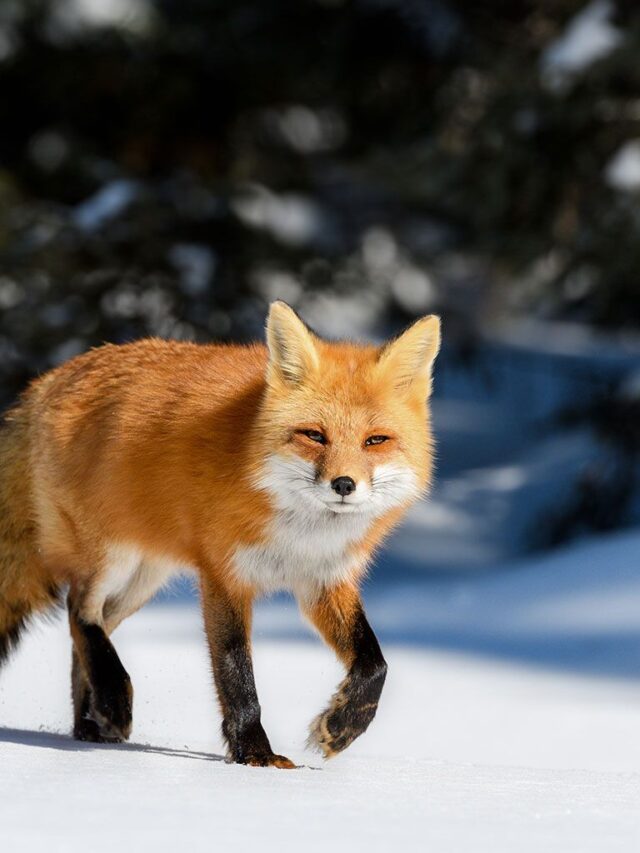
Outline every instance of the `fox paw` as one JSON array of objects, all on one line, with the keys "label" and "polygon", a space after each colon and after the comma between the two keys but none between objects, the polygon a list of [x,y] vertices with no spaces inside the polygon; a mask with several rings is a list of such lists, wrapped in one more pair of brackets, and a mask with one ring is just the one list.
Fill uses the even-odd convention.
[{"label": "fox paw", "polygon": [[375,715],[378,703],[368,703],[355,706],[345,702],[343,695],[339,693],[333,698],[330,706],[311,723],[307,746],[322,753],[326,759],[333,757],[345,749],[366,730]]},{"label": "fox paw", "polygon": [[243,757],[239,763],[254,767],[274,767],[282,769],[296,769],[296,765],[291,760],[284,756],[271,753],[251,754]]},{"label": "fox paw", "polygon": [[79,721],[74,725],[73,734],[74,739],[80,741],[90,743],[120,743],[124,742],[124,738],[111,732],[103,732],[97,722],[90,718],[86,718]]},{"label": "fox paw", "polygon": [[[93,690],[90,700],[88,717],[91,719],[82,722],[94,722],[99,732],[100,742],[119,742],[126,741],[130,736],[132,725],[132,711],[133,689],[128,677],[116,690],[111,687]],[[91,727],[87,725],[84,729],[85,734],[91,734]]]}]

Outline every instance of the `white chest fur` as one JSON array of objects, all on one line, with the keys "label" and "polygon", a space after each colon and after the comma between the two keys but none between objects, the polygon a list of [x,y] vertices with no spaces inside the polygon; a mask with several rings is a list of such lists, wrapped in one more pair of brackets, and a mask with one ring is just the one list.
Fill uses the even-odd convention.
[{"label": "white chest fur", "polygon": [[352,546],[363,538],[371,522],[371,518],[361,515],[324,513],[315,517],[290,511],[278,511],[270,524],[269,537],[265,542],[254,545],[237,547],[234,557],[234,567],[239,579],[265,593],[280,590],[289,590],[300,596],[312,594],[324,587],[329,587],[347,579],[361,559],[352,553]]},{"label": "white chest fur", "polygon": [[416,476],[410,468],[394,465],[381,465],[375,469],[370,483],[358,483],[355,493],[348,498],[348,505],[336,507],[336,497],[329,482],[318,480],[314,465],[295,456],[282,456],[275,454],[268,459],[256,479],[256,487],[270,496],[274,513],[261,543],[236,547],[232,563],[239,580],[255,587],[258,591],[267,592],[283,589],[292,591],[299,596],[307,596],[348,579],[363,557],[354,553],[354,546],[361,542],[374,520],[392,508],[415,498],[419,492]]}]

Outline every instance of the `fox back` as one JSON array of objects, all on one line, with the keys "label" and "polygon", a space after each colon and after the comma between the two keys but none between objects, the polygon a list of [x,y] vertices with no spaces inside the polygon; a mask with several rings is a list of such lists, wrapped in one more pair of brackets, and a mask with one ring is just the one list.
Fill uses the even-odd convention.
[{"label": "fox back", "polygon": [[[252,585],[259,591],[320,584],[362,571],[372,550],[410,502],[416,499],[431,480],[433,453],[427,406],[431,363],[437,350],[437,321],[429,319],[386,348],[320,341],[291,313],[283,309],[279,324],[272,321],[269,352],[266,347],[209,346],[148,340],[124,346],[106,346],[71,361],[34,384],[23,402],[31,424],[31,462],[34,503],[43,558],[61,582],[103,563],[114,550],[136,552],[142,558],[178,568],[216,562],[228,582]],[[341,477],[355,484],[342,496],[331,486]]]}]

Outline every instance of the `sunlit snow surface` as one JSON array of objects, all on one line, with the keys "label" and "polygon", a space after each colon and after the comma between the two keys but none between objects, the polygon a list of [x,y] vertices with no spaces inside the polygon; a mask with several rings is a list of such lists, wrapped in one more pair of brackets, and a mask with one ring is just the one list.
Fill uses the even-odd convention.
[{"label": "sunlit snow surface", "polygon": [[197,606],[177,603],[150,606],[120,627],[114,638],[135,685],[135,722],[131,744],[121,747],[78,745],[69,739],[69,646],[64,619],[32,632],[0,681],[0,843],[5,850],[109,851],[123,844],[134,850],[243,850],[256,843],[266,850],[364,850],[582,851],[635,850],[640,839],[640,684],[634,678],[640,658],[640,584],[632,567],[640,550],[640,535],[629,535],[581,545],[554,557],[450,585],[410,584],[372,588],[368,605],[391,668],[379,714],[368,733],[347,752],[328,764],[303,749],[307,723],[323,705],[341,674],[329,651],[303,626],[289,600],[273,600],[260,607],[256,623],[255,665],[265,724],[275,747],[303,766],[294,772],[228,766],[222,759],[219,724]]}]

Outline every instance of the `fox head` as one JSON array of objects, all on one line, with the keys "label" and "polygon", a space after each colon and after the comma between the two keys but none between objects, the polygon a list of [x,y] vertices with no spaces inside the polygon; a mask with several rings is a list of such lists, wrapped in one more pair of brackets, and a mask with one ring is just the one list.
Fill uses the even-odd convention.
[{"label": "fox head", "polygon": [[269,492],[280,509],[314,515],[367,513],[375,517],[404,506],[418,497],[432,479],[433,447],[428,404],[432,386],[432,368],[440,346],[440,318],[433,316],[421,318],[395,339],[381,347],[324,341],[314,334],[288,305],[277,301],[271,306],[266,329],[269,355],[266,390],[260,425],[265,456],[259,479],[260,487]]}]

